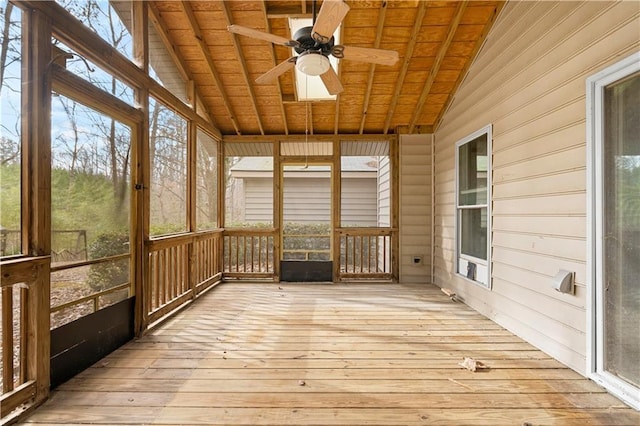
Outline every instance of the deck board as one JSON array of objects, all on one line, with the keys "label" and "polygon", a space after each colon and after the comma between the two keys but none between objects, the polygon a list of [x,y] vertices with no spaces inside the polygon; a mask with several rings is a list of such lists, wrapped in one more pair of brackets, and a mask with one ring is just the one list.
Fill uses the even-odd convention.
[{"label": "deck board", "polygon": [[[48,401],[25,421],[29,424],[167,424],[330,425],[499,424],[640,424],[640,415],[596,385],[462,304],[451,301],[435,287],[424,285],[386,284],[259,284],[229,283],[214,288],[182,312],[138,340],[129,343],[59,387]],[[488,371],[473,373],[457,366],[464,356],[474,357],[490,366]]]}]

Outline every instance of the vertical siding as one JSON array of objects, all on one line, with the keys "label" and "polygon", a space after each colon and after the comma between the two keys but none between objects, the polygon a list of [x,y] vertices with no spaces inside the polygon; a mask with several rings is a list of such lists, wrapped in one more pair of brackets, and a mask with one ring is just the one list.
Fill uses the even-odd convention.
[{"label": "vertical siding", "polygon": [[[435,134],[435,208],[434,281],[441,286],[451,287],[471,306],[576,370],[584,374],[587,370],[586,361],[586,174],[585,81],[588,76],[639,49],[640,19],[639,2],[510,2],[504,9]],[[454,275],[454,146],[456,141],[488,124],[493,124],[493,181],[492,290],[487,290]],[[576,271],[576,295],[563,295],[551,289],[551,279],[561,269]]]},{"label": "vertical siding", "polygon": [[[400,280],[404,282],[431,282],[431,226],[432,206],[431,177],[432,135],[402,135],[400,139],[399,161],[400,165],[400,213]],[[422,264],[418,265],[413,264],[413,256],[422,256]]]}]

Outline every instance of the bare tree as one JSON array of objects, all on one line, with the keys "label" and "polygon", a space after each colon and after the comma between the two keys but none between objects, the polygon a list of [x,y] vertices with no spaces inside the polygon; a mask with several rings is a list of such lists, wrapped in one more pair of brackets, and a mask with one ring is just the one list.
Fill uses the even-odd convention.
[{"label": "bare tree", "polygon": [[11,16],[14,5],[6,0],[3,9],[3,19],[2,40],[0,44],[0,94],[4,85],[4,79],[5,71],[7,64],[8,54],[11,38]]}]

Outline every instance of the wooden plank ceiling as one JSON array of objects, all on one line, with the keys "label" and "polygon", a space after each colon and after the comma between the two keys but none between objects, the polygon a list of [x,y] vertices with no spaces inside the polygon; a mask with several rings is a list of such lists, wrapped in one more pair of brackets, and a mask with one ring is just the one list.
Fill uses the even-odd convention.
[{"label": "wooden plank ceiling", "polygon": [[152,1],[151,6],[153,19],[166,35],[166,40],[195,85],[196,93],[223,135],[287,135],[314,134],[382,134],[431,132],[438,122],[502,5],[500,1],[433,1],[427,0],[401,1],[397,0],[377,1],[346,0],[350,10],[341,25],[341,45],[397,50],[401,59],[393,66],[375,65],[343,59],[336,70],[345,90],[334,100],[303,102],[297,100],[293,70],[286,72],[271,84],[256,84],[255,79],[292,55],[292,48],[227,32],[227,26],[234,24],[248,27],[291,39],[288,17],[312,17],[312,1],[254,1],[229,0],[224,1]]}]

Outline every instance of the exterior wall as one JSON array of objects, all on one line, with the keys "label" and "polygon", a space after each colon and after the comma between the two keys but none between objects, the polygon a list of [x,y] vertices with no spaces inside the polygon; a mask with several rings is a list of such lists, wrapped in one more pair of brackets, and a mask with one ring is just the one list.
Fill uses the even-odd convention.
[{"label": "exterior wall", "polygon": [[377,226],[384,226],[388,227],[391,226],[391,219],[390,215],[391,211],[391,164],[389,156],[381,157],[378,170],[377,184],[378,198],[378,206],[377,204],[378,213]]},{"label": "exterior wall", "polygon": [[[427,283],[431,282],[431,261],[432,193],[431,189],[432,183],[432,135],[401,135],[400,140],[399,160],[400,166],[400,180],[399,184],[400,198],[400,281],[405,282],[414,282]],[[422,263],[417,265],[413,263],[413,256],[422,256]]]},{"label": "exterior wall", "polygon": [[[466,303],[577,371],[586,374],[587,329],[586,258],[586,129],[585,82],[587,77],[639,49],[640,19],[638,2],[511,2],[506,5],[435,134],[435,284],[453,289]],[[455,237],[454,228],[455,142],[488,124],[493,124],[493,181],[492,290],[487,290],[455,274],[454,263]],[[552,278],[560,268],[576,272],[576,295],[559,294],[550,287]]]},{"label": "exterior wall", "polygon": [[[285,178],[284,210],[284,220],[306,223],[329,222],[331,217],[331,188],[329,179],[315,178],[289,179]],[[376,226],[377,221],[376,178],[345,178],[342,183],[344,198],[342,202],[342,226],[360,225],[365,226]],[[266,222],[272,220],[273,202],[272,183],[271,179],[255,178],[246,178],[244,186],[245,201],[244,220],[248,222]]]},{"label": "exterior wall", "polygon": [[374,173],[374,178],[343,178],[342,183],[341,218],[341,226],[376,226],[377,222],[377,180]]}]

